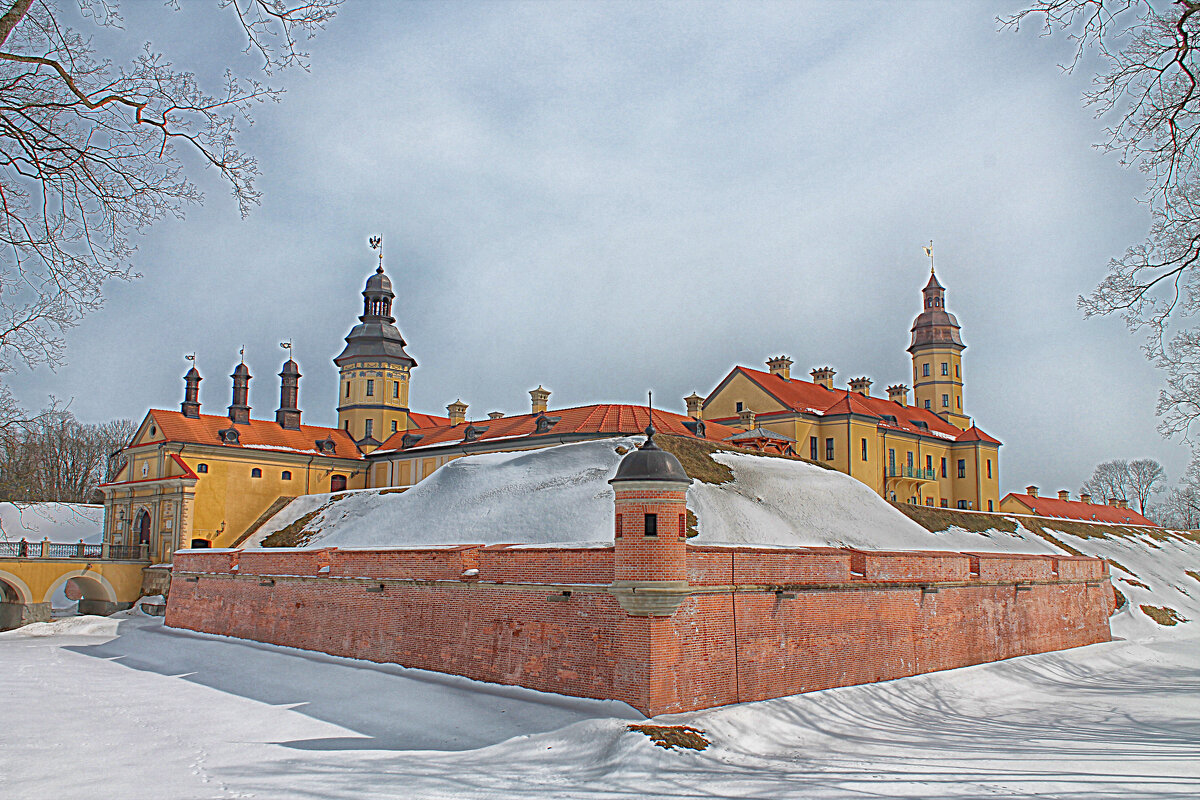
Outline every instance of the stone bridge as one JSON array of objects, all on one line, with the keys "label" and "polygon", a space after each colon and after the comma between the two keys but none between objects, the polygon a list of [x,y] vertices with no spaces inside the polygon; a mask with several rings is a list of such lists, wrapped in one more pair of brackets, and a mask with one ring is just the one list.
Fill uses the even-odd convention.
[{"label": "stone bridge", "polygon": [[51,598],[68,583],[78,592],[80,613],[105,615],[130,607],[141,594],[142,574],[149,561],[145,546],[120,547],[103,544],[32,542],[23,540],[18,542],[0,542],[0,630],[11,629],[31,622],[48,621],[51,616]]}]

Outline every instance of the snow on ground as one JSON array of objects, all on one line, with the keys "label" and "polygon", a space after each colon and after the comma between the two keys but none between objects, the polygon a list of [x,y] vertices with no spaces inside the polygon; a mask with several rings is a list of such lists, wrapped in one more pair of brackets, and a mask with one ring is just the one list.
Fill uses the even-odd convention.
[{"label": "snow on ground", "polygon": [[[624,451],[642,442],[642,436],[570,444],[537,450],[469,456],[448,463],[414,487],[402,493],[372,490],[298,498],[265,524],[247,545],[256,547],[267,536],[316,511],[306,528],[317,533],[308,543],[314,546],[369,547],[427,544],[480,543],[611,543],[613,518],[613,493],[609,484]],[[844,545],[878,549],[930,548],[930,534],[889,505],[858,480],[804,462],[732,453],[717,453],[715,460],[733,469],[735,481],[717,485],[695,482],[688,491],[688,504],[699,520],[697,543],[744,543],[790,545]]]},{"label": "snow on ground", "polygon": [[45,538],[57,543],[77,543],[80,539],[89,544],[99,544],[102,538],[103,506],[72,503],[42,502],[36,503],[22,503],[0,502],[0,541],[41,541]]},{"label": "snow on ground", "polygon": [[640,716],[624,704],[574,699],[425,672],[165,628],[157,618],[122,616],[61,621],[54,637],[32,626],[0,635],[0,797],[24,800],[149,796],[183,800],[215,798],[599,798],[993,798],[1192,798],[1200,785],[1200,639],[1176,637],[1152,642],[1122,641],[903,679],[660,718],[659,724],[685,724],[704,731],[712,746],[702,752],[664,750],[625,726]]}]

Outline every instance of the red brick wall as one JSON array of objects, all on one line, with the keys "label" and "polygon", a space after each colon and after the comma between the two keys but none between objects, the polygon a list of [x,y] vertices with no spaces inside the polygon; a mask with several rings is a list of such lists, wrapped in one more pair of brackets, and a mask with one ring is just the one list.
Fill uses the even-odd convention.
[{"label": "red brick wall", "polygon": [[1104,563],[1098,559],[980,554],[880,553],[820,548],[686,547],[687,572],[694,590],[671,617],[637,617],[627,614],[603,586],[613,578],[614,550],[470,545],[444,549],[247,551],[242,553],[191,551],[177,553],[167,615],[169,625],[443,672],[571,695],[623,700],[651,715],[880,680],[1108,640],[1112,593]]}]

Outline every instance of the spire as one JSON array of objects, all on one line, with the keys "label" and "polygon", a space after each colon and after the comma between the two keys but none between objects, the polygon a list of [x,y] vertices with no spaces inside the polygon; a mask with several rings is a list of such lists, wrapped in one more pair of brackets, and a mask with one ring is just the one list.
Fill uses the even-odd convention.
[{"label": "spire", "polygon": [[964,347],[959,331],[960,327],[954,315],[945,310],[945,289],[937,279],[936,274],[931,271],[929,280],[923,290],[923,310],[914,321],[911,331],[912,339],[909,350],[920,346],[937,344]]},{"label": "spire", "polygon": [[193,364],[184,377],[185,383],[185,398],[181,405],[181,411],[185,417],[196,418],[200,417],[200,403],[198,399],[199,382],[203,379],[195,366],[195,353],[186,357]]}]

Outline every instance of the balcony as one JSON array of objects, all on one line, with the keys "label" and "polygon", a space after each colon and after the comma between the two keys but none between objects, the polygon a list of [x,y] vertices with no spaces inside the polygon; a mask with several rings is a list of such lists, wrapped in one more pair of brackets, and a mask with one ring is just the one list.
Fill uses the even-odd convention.
[{"label": "balcony", "polygon": [[889,466],[885,471],[885,477],[897,479],[910,479],[922,481],[933,481],[937,480],[937,471],[934,469],[925,469],[909,466]]}]

